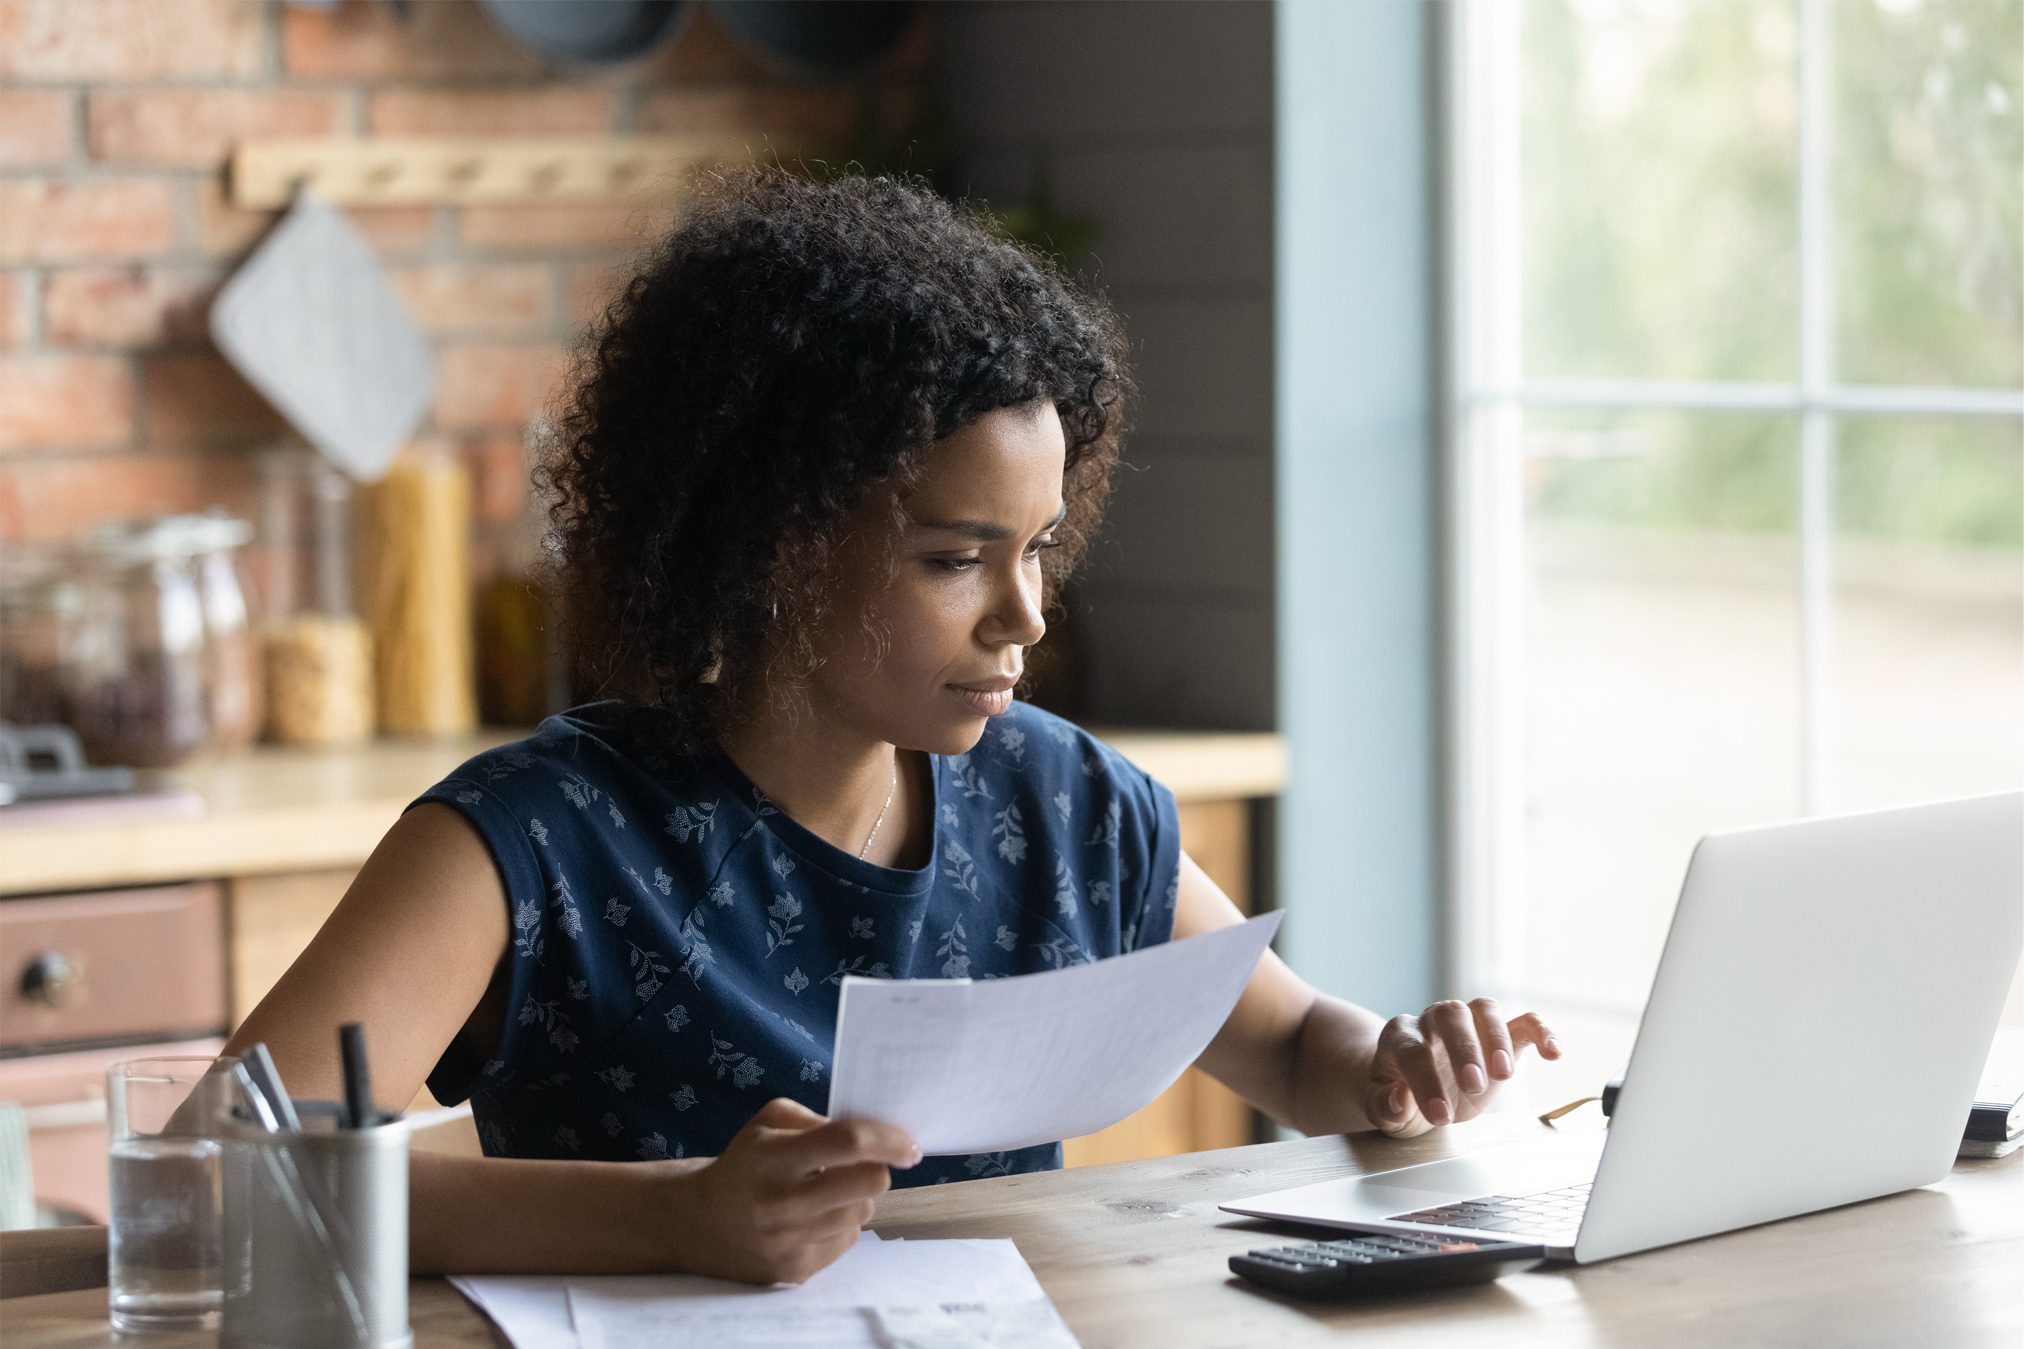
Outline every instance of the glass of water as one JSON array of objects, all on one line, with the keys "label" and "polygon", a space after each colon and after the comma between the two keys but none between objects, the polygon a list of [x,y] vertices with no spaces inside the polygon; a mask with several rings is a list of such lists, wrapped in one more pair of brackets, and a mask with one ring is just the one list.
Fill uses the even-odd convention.
[{"label": "glass of water", "polygon": [[231,1058],[172,1057],[115,1062],[106,1072],[110,1120],[110,1164],[109,1295],[112,1326],[122,1332],[216,1326],[222,1298],[222,1177],[220,1128],[233,1097],[231,1071],[237,1061]]}]

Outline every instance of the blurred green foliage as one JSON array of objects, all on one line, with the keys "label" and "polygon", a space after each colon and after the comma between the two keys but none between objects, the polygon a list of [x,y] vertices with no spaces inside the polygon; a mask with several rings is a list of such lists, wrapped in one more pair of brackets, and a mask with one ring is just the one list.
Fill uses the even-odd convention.
[{"label": "blurred green foliage", "polygon": [[1050,180],[1044,166],[1036,167],[1026,199],[1012,206],[992,206],[992,214],[1000,230],[1008,237],[1025,244],[1073,272],[1092,252],[1101,234],[1100,223],[1092,216],[1063,211],[1054,201]]},{"label": "blurred green foliage", "polygon": [[1842,533],[2012,548],[2024,547],[2024,436],[2011,419],[1919,419],[1877,416],[1845,419],[1841,424],[1837,454],[1836,520]]},{"label": "blurred green foliage", "polygon": [[1784,380],[1797,374],[1796,132],[1795,37],[1791,4],[1732,0],[1666,5],[1586,0],[1527,0],[1524,35],[1522,180],[1525,287],[1525,367],[1529,376]]},{"label": "blurred green foliage", "polygon": [[1797,510],[1797,423],[1790,416],[1748,413],[1640,411],[1592,413],[1535,412],[1528,415],[1529,480],[1535,511],[1545,516],[1722,532],[1792,532]]},{"label": "blurred green foliage", "polygon": [[[1629,524],[1668,529],[1777,534],[1797,530],[1798,420],[1790,415],[1728,412],[1534,412],[1528,415],[1529,481],[1534,511],[1542,517]],[[1868,415],[1840,420],[1834,512],[1838,531],[1849,535],[2016,549],[2024,546],[2024,440],[2016,421],[2005,418],[1947,418]]]},{"label": "blurred green foliage", "polygon": [[[1523,153],[1526,375],[1790,381],[1797,376],[1797,15],[1791,0],[1526,0]],[[2009,0],[1840,0],[1829,6],[1833,59],[1833,244],[1838,377],[1850,382],[2017,387],[2024,378],[2024,2]],[[1544,514],[1678,528],[1787,532],[1796,527],[1796,420],[1767,414],[1607,412],[1529,416],[1535,508]],[[2024,428],[2016,419],[1860,416],[1838,423],[1836,513],[1846,533],[2014,548],[2024,546]]]},{"label": "blurred green foliage", "polygon": [[1881,383],[2016,386],[2024,369],[2024,221],[2024,79],[2024,4],[2016,0],[1930,0],[1885,8],[1870,0],[1831,4],[1836,78],[1834,109],[1838,366],[1844,380]]},{"label": "blurred green foliage", "polygon": [[[953,122],[939,97],[931,93],[903,101],[890,96],[890,92],[869,86],[860,89],[851,137],[836,160],[809,166],[824,174],[902,175],[924,179],[945,197],[958,198],[964,194],[958,184],[961,153]],[[1090,255],[1100,235],[1100,224],[1094,217],[1065,211],[1056,204],[1044,160],[1036,160],[1026,197],[1013,203],[977,201],[1005,236],[1029,246],[1072,272]]]}]

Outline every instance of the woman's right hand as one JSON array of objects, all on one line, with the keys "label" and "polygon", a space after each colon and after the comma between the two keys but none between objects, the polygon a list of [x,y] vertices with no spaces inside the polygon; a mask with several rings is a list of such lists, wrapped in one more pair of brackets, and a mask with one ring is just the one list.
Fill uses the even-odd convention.
[{"label": "woman's right hand", "polygon": [[889,1167],[909,1168],[923,1156],[912,1138],[896,1126],[865,1120],[830,1120],[787,1098],[775,1098],[751,1118],[719,1155],[676,1176],[678,1211],[670,1216],[680,1244],[679,1267],[691,1272],[758,1284],[803,1282],[849,1250],[873,1215],[876,1197],[890,1187]]}]

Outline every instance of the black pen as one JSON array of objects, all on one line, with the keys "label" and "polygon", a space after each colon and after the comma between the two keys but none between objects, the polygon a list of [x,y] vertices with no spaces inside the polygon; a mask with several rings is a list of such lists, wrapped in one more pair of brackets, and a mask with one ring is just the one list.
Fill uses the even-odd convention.
[{"label": "black pen", "polygon": [[376,1114],[373,1104],[363,1025],[359,1023],[349,1023],[339,1028],[346,1110],[346,1127],[354,1129],[369,1127],[373,1122]]}]

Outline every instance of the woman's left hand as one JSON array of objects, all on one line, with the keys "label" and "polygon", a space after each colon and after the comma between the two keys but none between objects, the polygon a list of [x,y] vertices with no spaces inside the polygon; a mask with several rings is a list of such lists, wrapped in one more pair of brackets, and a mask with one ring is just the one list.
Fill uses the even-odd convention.
[{"label": "woman's left hand", "polygon": [[1373,1126],[1394,1137],[1406,1137],[1475,1116],[1486,1107],[1495,1084],[1514,1076],[1517,1057],[1529,1043],[1548,1061],[1562,1056],[1552,1031],[1532,1012],[1504,1022],[1493,999],[1477,998],[1467,1003],[1451,1000],[1435,1003],[1418,1016],[1398,1015],[1384,1025],[1373,1058],[1364,1111]]}]

